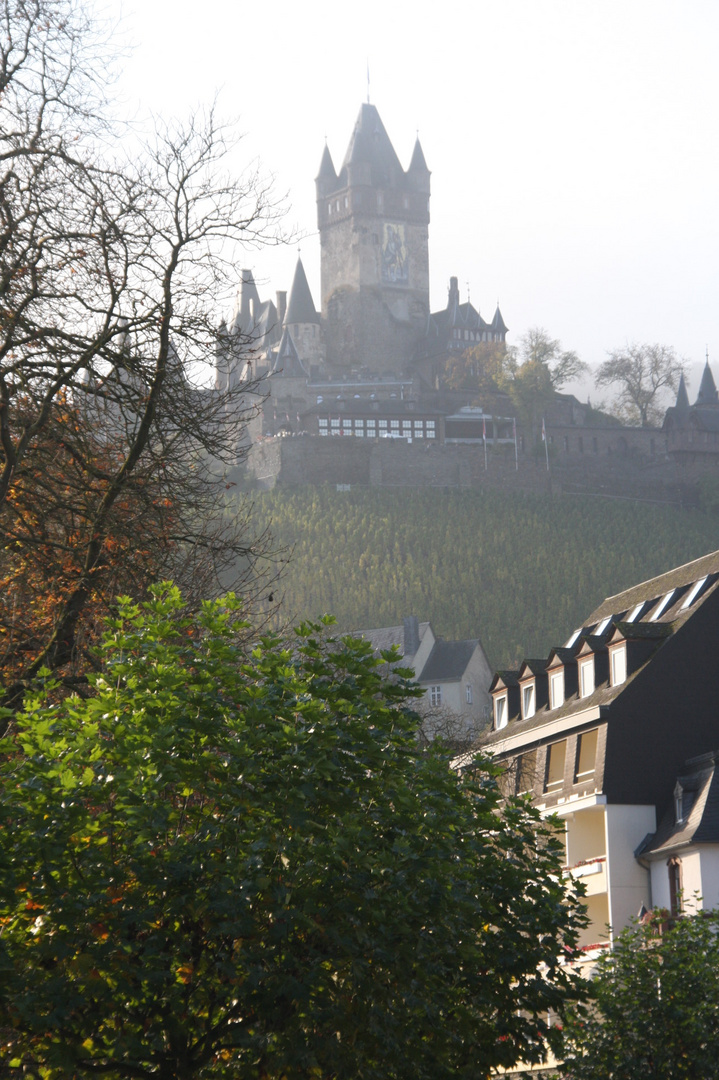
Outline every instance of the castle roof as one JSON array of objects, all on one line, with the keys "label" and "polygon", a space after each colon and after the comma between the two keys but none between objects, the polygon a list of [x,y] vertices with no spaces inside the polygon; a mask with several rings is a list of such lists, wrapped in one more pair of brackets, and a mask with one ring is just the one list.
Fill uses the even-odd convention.
[{"label": "castle roof", "polygon": [[282,336],[276,358],[272,369],[275,374],[287,377],[297,377],[308,378],[308,373],[301,361],[289,329],[285,327]]},{"label": "castle roof", "polygon": [[423,171],[429,173],[429,172],[419,139],[419,137],[417,137],[414,147],[412,156],[409,167],[409,172],[416,171]]},{"label": "castle roof", "polygon": [[317,179],[328,179],[337,180],[337,175],[327,143],[325,143]]},{"label": "castle roof", "polygon": [[493,332],[500,333],[505,333],[509,330],[505,324],[498,304],[492,321],[491,328]]},{"label": "castle roof", "polygon": [[681,374],[676,400],[674,408],[678,411],[686,411],[690,407],[684,374]]},{"label": "castle roof", "polygon": [[259,296],[251,269],[242,269],[241,274],[241,279],[235,312],[232,321],[232,332],[242,334],[248,337],[254,336],[256,332],[256,325],[257,313],[261,305]]},{"label": "castle roof", "polygon": [[343,179],[349,166],[360,164],[369,164],[371,168],[370,183],[374,186],[391,186],[404,176],[404,172],[377,110],[375,106],[368,103],[363,103],[340,171],[340,178]]},{"label": "castle roof", "polygon": [[296,324],[319,323],[320,319],[315,308],[301,259],[298,258],[289,297],[285,318],[285,325]]},{"label": "castle roof", "polygon": [[711,370],[708,361],[706,361],[695,405],[700,406],[715,405],[719,405],[719,397]]}]

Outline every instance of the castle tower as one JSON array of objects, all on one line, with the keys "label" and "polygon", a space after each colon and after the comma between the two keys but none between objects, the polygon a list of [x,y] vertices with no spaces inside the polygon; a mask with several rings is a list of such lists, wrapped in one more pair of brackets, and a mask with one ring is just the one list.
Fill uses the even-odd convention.
[{"label": "castle tower", "polygon": [[396,374],[407,369],[414,356],[416,344],[425,329],[429,310],[429,267],[428,244],[430,174],[418,139],[407,171],[403,170],[377,111],[372,104],[363,104],[339,174],[334,167],[329,149],[325,147],[316,183],[318,218],[321,246],[321,302],[328,365],[342,370],[365,369],[382,374]]},{"label": "castle tower", "polygon": [[322,357],[322,350],[320,328],[320,318],[316,310],[302,262],[300,258],[298,260],[283,322],[285,331],[289,331],[292,341],[300,360],[308,370],[311,364],[318,363]]}]

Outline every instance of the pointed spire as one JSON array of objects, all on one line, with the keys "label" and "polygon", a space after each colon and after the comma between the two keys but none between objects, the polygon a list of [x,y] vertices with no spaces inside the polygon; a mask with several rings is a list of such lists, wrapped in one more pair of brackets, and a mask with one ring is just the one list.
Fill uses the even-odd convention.
[{"label": "pointed spire", "polygon": [[287,377],[307,377],[309,373],[302,363],[288,327],[285,325],[273,369],[273,373]]},{"label": "pointed spire", "polygon": [[371,169],[371,183],[375,185],[389,184],[404,173],[398,158],[380,117],[377,108],[371,104],[363,104],[352,135],[344,160],[342,168],[354,165],[367,164]]},{"label": "pointed spire", "polygon": [[285,326],[292,324],[320,323],[320,320],[313,301],[301,258],[298,258],[293,281],[289,296],[284,322]]},{"label": "pointed spire", "polygon": [[675,410],[678,412],[686,412],[690,407],[684,374],[681,374],[675,405]]},{"label": "pointed spire", "polygon": [[719,396],[709,364],[707,359],[704,369],[695,405],[701,406],[714,405],[719,404]]},{"label": "pointed spire", "polygon": [[496,309],[491,325],[491,329],[493,333],[507,334],[509,328],[505,325],[498,303]]},{"label": "pointed spire", "polygon": [[410,163],[408,172],[420,171],[428,173],[429,172],[420,142],[419,137],[417,137],[414,147],[412,157]]},{"label": "pointed spire", "polygon": [[329,148],[326,141],[323,152],[318,174],[316,180],[336,180],[337,176]]}]

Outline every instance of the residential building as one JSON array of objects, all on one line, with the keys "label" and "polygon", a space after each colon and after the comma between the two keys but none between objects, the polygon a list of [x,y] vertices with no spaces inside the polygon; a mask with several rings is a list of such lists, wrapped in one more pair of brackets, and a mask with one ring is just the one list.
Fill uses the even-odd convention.
[{"label": "residential building", "polygon": [[719,902],[719,774],[715,775],[719,732],[719,552],[713,553],[610,597],[545,658],[525,660],[517,670],[496,672],[492,682],[493,722],[485,747],[507,766],[504,781],[511,793],[529,792],[544,814],[556,814],[564,826],[567,874],[584,882],[590,922],[580,942],[589,955],[611,943],[612,937],[642,911],[657,905],[677,909],[696,892],[713,906]]},{"label": "residential building", "polygon": [[420,622],[416,616],[408,616],[401,625],[359,632],[371,643],[377,655],[394,647],[399,651],[401,665],[413,669],[415,679],[424,690],[424,696],[418,706],[423,718],[422,732],[428,740],[440,736],[456,744],[468,743],[490,722],[490,699],[488,691],[492,674],[486,655],[479,639],[448,641],[436,636],[430,622]]}]

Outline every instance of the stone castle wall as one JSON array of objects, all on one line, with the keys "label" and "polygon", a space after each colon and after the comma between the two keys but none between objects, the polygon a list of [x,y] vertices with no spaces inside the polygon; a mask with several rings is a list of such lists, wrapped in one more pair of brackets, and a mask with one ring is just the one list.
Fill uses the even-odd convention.
[{"label": "stone castle wall", "polygon": [[247,471],[260,488],[322,484],[374,487],[425,487],[443,489],[479,490],[485,487],[521,492],[587,494],[690,506],[697,500],[692,476],[665,457],[652,459],[630,453],[569,455],[564,459],[553,448],[548,471],[544,454],[520,455],[517,469],[512,447],[501,447],[497,453],[488,452],[486,467],[483,445],[446,445],[387,439],[371,440],[307,436],[267,439],[251,447]]}]

